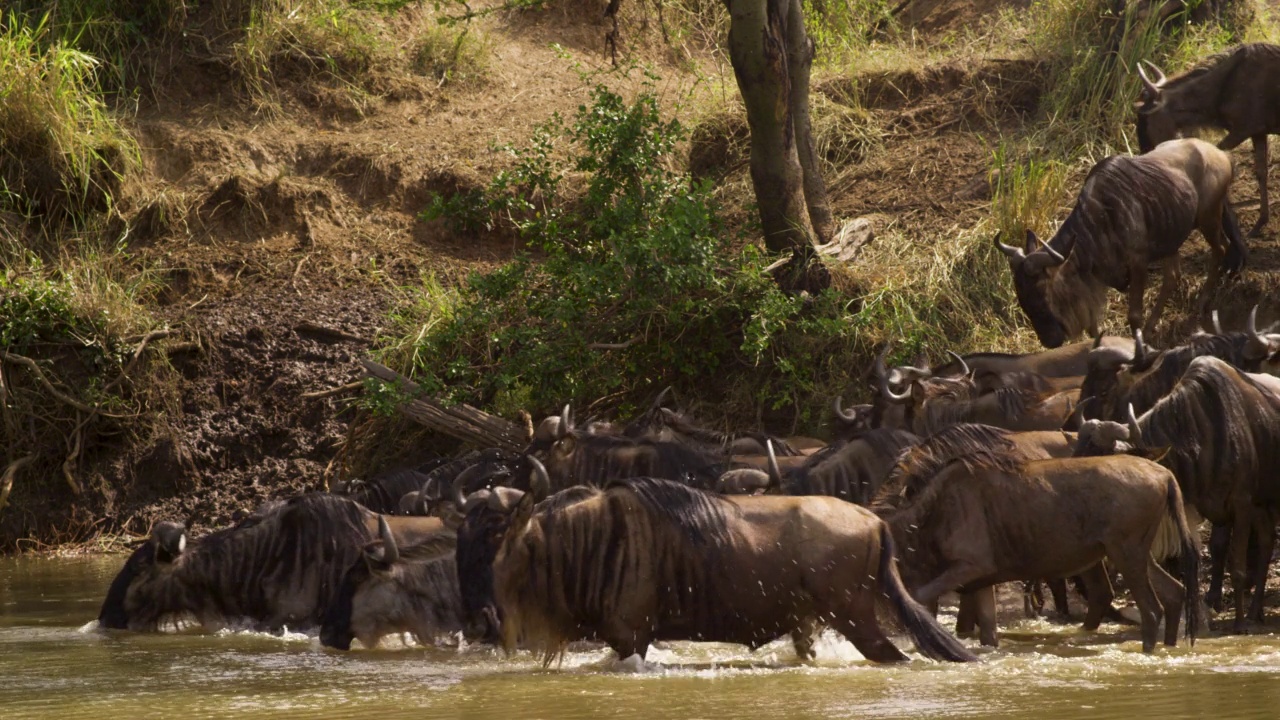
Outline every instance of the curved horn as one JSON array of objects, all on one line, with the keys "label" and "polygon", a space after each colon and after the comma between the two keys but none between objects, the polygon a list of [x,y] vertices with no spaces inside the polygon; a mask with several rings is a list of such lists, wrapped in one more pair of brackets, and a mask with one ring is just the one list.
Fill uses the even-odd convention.
[{"label": "curved horn", "polygon": [[1135,367],[1145,367],[1146,363],[1146,350],[1144,342],[1142,329],[1136,329],[1134,332],[1134,343],[1135,347],[1134,362]]},{"label": "curved horn", "polygon": [[395,540],[385,516],[379,515],[379,533],[383,546],[383,551],[381,561],[387,564],[392,564],[398,561],[399,557],[399,551]]},{"label": "curved horn", "polygon": [[1007,256],[1012,261],[1020,262],[1025,259],[1026,255],[1022,249],[1010,246],[1001,242],[1001,236],[998,232],[994,239],[995,244],[1001,252]]},{"label": "curved horn", "polygon": [[1266,339],[1258,333],[1256,323],[1256,319],[1258,307],[1256,304],[1251,310],[1247,321],[1246,330],[1249,336],[1250,345],[1254,348],[1265,352],[1268,346]]},{"label": "curved horn", "polygon": [[[1080,399],[1064,421],[1061,429],[1069,431],[1083,420],[1083,414],[1087,406],[1097,399],[1093,395]],[[1089,424],[1086,422],[1078,426],[1081,428],[1078,432],[1083,431],[1083,426]]]},{"label": "curved horn", "polygon": [[1091,349],[1098,349],[1102,344],[1103,339],[1103,335],[1100,331],[1094,338],[1094,342]]},{"label": "curved horn", "polygon": [[1164,72],[1157,66],[1149,60],[1143,60],[1158,76],[1153,84],[1157,89],[1161,89],[1167,83],[1167,78]]},{"label": "curved horn", "polygon": [[570,404],[566,404],[563,409],[561,416],[561,420],[559,430],[559,436],[563,437],[574,430],[574,423]]},{"label": "curved horn", "polygon": [[961,366],[962,371],[961,375],[965,376],[969,375],[971,371],[964,358],[953,351],[947,350],[948,354],[952,356]]},{"label": "curved horn", "polygon": [[882,394],[888,399],[893,402],[901,404],[910,401],[911,397],[910,389],[906,392],[900,395],[895,393],[889,388],[884,361],[889,347],[887,342],[885,346],[877,356],[875,363],[875,370],[879,383],[879,388]]},{"label": "curved horn", "polygon": [[772,440],[766,440],[766,447],[770,480],[771,487],[781,487],[782,478],[781,473],[773,446]]},{"label": "curved horn", "polygon": [[530,490],[533,494],[535,499],[540,500],[548,496],[550,489],[550,481],[548,473],[544,465],[536,458],[530,455],[526,455],[526,459],[530,462],[532,469],[530,477]]},{"label": "curved horn", "polygon": [[483,469],[483,463],[476,463],[467,467],[455,477],[452,487],[452,498],[454,503],[455,509],[461,512],[463,507],[466,503],[466,496],[465,489],[472,481],[478,472]]},{"label": "curved horn", "polygon": [[846,422],[853,422],[857,420],[859,414],[855,411],[844,411],[842,407],[842,396],[838,396],[834,399],[832,408],[835,415],[842,420]]},{"label": "curved horn", "polygon": [[1144,87],[1144,94],[1149,98],[1156,98],[1160,93],[1160,88],[1158,84],[1152,81],[1147,75],[1140,62],[1136,64],[1136,68]]},{"label": "curved horn", "polygon": [[1053,259],[1054,263],[1058,265],[1065,263],[1066,258],[1047,243],[1038,237],[1037,238],[1041,251],[1046,253]]},{"label": "curved horn", "polygon": [[1127,410],[1127,414],[1129,429],[1129,442],[1135,446],[1141,446],[1142,435],[1132,403],[1130,403]]},{"label": "curved horn", "polygon": [[1211,330],[1216,335],[1224,335],[1220,322],[1219,315],[1219,311],[1216,309],[1211,312]]},{"label": "curved horn", "polygon": [[667,399],[673,390],[672,386],[668,385],[662,390],[652,403],[651,408],[655,410],[664,407]]}]

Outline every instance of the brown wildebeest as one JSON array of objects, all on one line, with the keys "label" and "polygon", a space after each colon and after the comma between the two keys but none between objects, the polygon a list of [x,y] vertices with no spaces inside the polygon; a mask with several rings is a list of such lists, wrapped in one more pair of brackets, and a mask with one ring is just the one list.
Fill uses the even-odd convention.
[{"label": "brown wildebeest", "polygon": [[983,394],[973,378],[967,373],[958,376],[917,379],[906,393],[897,394],[882,380],[881,393],[894,403],[911,403],[912,431],[921,436],[928,436],[952,425],[964,423],[984,424],[1017,431],[1050,430],[1061,428],[1076,406],[1079,395],[1079,390],[1057,391],[1052,384],[1023,381],[1014,386],[1000,388]]},{"label": "brown wildebeest", "polygon": [[634,478],[614,483],[600,493],[557,507],[535,506],[532,492],[517,505],[494,563],[495,590],[502,613],[502,640],[508,652],[520,644],[542,654],[548,665],[573,640],[599,639],[624,659],[636,653],[643,658],[651,642],[666,639],[731,642],[755,648],[790,634],[799,656],[811,658],[814,633],[822,626],[831,626],[850,640],[867,659],[877,662],[900,662],[907,658],[878,628],[876,602],[886,599],[922,653],[940,661],[973,661],[975,657],[909,596],[898,575],[893,540],[885,524],[865,509],[830,497],[724,497],[665,480]]},{"label": "brown wildebeest", "polygon": [[1106,308],[1108,287],[1128,294],[1128,319],[1131,330],[1143,329],[1143,300],[1149,264],[1163,262],[1164,281],[1144,330],[1151,335],[1181,272],[1177,252],[1193,230],[1200,230],[1215,256],[1201,294],[1206,300],[1217,284],[1228,243],[1243,259],[1243,242],[1236,231],[1223,240],[1223,227],[1232,175],[1232,160],[1226,153],[1199,139],[1181,139],[1164,142],[1143,156],[1110,156],[1097,163],[1087,176],[1074,208],[1047,245],[1028,229],[1025,250],[994,241],[1008,257],[1018,300],[1044,346],[1054,348],[1086,331],[1095,337]]},{"label": "brown wildebeest", "polygon": [[1127,441],[1141,448],[1171,448],[1160,463],[1173,470],[1188,505],[1215,525],[1231,527],[1229,566],[1235,592],[1235,632],[1244,632],[1248,620],[1261,621],[1263,592],[1257,592],[1247,615],[1245,609],[1249,573],[1248,546],[1252,532],[1260,547],[1256,577],[1264,581],[1275,538],[1274,511],[1280,498],[1280,388],[1276,377],[1246,373],[1213,356],[1196,357],[1176,386],[1149,410],[1133,420],[1136,436]]},{"label": "brown wildebeest", "polygon": [[1213,356],[1247,372],[1270,372],[1272,360],[1280,350],[1280,334],[1261,333],[1256,329],[1256,306],[1249,316],[1245,331],[1228,333],[1198,333],[1179,346],[1163,351],[1150,350],[1142,341],[1140,333],[1135,334],[1134,352],[1128,353],[1114,349],[1101,348],[1091,352],[1085,381],[1081,388],[1081,396],[1095,398],[1086,411],[1087,418],[1125,422],[1127,409],[1131,404],[1139,414],[1145,412],[1172,389],[1196,357]]},{"label": "brown wildebeest", "polygon": [[1261,205],[1259,219],[1249,234],[1256,236],[1268,222],[1269,212],[1267,173],[1268,169],[1268,135],[1280,133],[1280,46],[1266,43],[1254,43],[1242,45],[1211,57],[1192,70],[1168,79],[1156,65],[1148,63],[1158,76],[1153,82],[1139,64],[1137,68],[1144,84],[1137,105],[1137,132],[1140,149],[1143,153],[1184,131],[1211,127],[1226,130],[1228,134],[1217,146],[1224,150],[1231,150],[1250,138],[1254,152],[1254,171],[1259,186]]},{"label": "brown wildebeest", "polygon": [[775,458],[770,448],[763,463],[749,462],[750,467],[731,470],[722,475],[717,486],[720,493],[746,495],[767,492],[773,494],[831,496],[864,506],[872,498],[894,464],[900,452],[918,442],[919,437],[904,431],[880,428],[868,432],[839,446],[833,446],[806,458]]},{"label": "brown wildebeest", "polygon": [[[1130,456],[1074,458],[1022,462],[1000,454],[976,454],[950,463],[930,477],[908,473],[903,478],[919,480],[885,484],[873,507],[886,521],[905,550],[904,579],[918,600],[928,605],[945,591],[973,592],[999,582],[1085,574],[1089,605],[1085,628],[1096,628],[1112,598],[1108,579],[1100,564],[1105,557],[1124,576],[1139,608],[1144,653],[1154,650],[1162,610],[1166,625],[1165,644],[1176,645],[1180,611],[1187,609],[1187,636],[1194,642],[1198,621],[1198,549],[1187,522],[1177,481],[1168,470],[1148,460]],[[1174,523],[1179,541],[1183,585],[1167,574],[1151,557],[1153,545],[1164,523]],[[979,607],[979,626],[994,627],[993,607]]]}]

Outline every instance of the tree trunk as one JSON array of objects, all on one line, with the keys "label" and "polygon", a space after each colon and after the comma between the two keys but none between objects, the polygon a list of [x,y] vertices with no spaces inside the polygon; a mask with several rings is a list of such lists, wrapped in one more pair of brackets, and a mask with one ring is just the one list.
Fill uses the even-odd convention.
[{"label": "tree trunk", "polygon": [[750,169],[766,245],[773,252],[794,251],[798,256],[813,245],[814,234],[805,200],[803,178],[789,103],[791,84],[788,70],[787,33],[788,7],[793,0],[726,0],[731,16],[729,39],[730,58],[747,113],[751,146]]},{"label": "tree trunk", "polygon": [[798,156],[803,174],[803,189],[810,219],[818,244],[827,244],[835,234],[835,222],[830,208],[827,190],[813,140],[809,106],[811,67],[815,52],[814,46],[805,29],[801,0],[790,0],[790,10],[787,22],[788,69],[790,78],[789,104],[795,133]]}]

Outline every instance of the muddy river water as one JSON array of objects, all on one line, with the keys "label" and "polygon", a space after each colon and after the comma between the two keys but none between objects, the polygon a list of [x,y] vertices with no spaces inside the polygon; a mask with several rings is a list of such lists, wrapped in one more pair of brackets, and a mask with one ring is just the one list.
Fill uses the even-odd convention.
[{"label": "muddy river water", "polygon": [[992,718],[996,717],[1089,718],[1280,718],[1280,636],[1212,637],[1186,648],[1143,656],[1134,629],[1105,625],[1098,634],[1037,620],[1006,627],[1002,647],[975,665],[943,665],[920,660],[896,667],[871,666],[844,640],[825,636],[814,664],[798,663],[788,643],[777,643],[752,654],[737,646],[674,643],[652,650],[644,668],[618,663],[605,650],[569,653],[560,669],[544,670],[528,654],[509,659],[487,648],[426,649],[396,645],[376,651],[332,652],[305,635],[187,632],[147,635],[99,633],[91,622],[122,557],[69,558],[0,558],[0,718],[153,718],[260,717],[299,718],[645,718]]}]

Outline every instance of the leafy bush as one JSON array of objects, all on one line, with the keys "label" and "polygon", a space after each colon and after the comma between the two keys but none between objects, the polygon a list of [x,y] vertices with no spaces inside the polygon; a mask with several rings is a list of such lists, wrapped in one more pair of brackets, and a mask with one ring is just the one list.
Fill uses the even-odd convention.
[{"label": "leafy bush", "polygon": [[844,302],[834,292],[810,299],[785,297],[762,268],[771,260],[751,244],[735,252],[727,241],[710,187],[669,169],[671,155],[686,133],[679,121],[662,119],[655,95],[648,89],[630,103],[601,85],[594,87],[589,105],[580,106],[570,123],[557,116],[539,127],[526,147],[505,149],[515,158],[514,168],[498,174],[484,190],[436,198],[423,219],[443,219],[468,232],[482,228],[515,232],[539,257],[526,253],[494,272],[473,275],[459,288],[450,290],[431,280],[405,300],[395,316],[397,339],[386,340],[384,352],[389,361],[412,374],[433,395],[510,410],[548,410],[570,400],[602,401],[603,406],[629,406],[670,383],[683,388],[687,396],[715,402],[721,411],[749,412],[759,402],[778,408],[830,381],[832,348],[851,341],[852,326],[844,322]]}]

